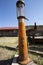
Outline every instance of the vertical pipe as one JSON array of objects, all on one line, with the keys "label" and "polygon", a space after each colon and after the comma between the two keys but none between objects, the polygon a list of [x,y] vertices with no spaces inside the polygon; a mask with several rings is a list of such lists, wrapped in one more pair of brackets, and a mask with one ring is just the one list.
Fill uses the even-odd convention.
[{"label": "vertical pipe", "polygon": [[28,51],[27,46],[26,33],[25,27],[24,18],[20,18],[19,20],[18,18],[19,26],[19,61],[18,62],[23,65],[29,63],[30,62],[30,58],[28,56]]}]

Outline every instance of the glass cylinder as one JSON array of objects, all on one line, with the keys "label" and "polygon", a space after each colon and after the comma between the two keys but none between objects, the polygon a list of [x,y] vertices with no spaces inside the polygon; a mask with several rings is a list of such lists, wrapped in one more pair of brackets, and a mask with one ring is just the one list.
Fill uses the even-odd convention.
[{"label": "glass cylinder", "polygon": [[23,3],[19,3],[17,7],[17,17],[22,16],[24,16],[24,4]]}]

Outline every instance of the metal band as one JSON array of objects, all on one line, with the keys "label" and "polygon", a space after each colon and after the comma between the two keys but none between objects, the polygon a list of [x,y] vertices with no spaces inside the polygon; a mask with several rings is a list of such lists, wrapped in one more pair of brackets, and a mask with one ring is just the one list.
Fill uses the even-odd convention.
[{"label": "metal band", "polygon": [[20,19],[24,18],[25,20],[25,16],[20,16],[16,18],[18,19],[22,18]]},{"label": "metal band", "polygon": [[20,16],[16,18],[18,19],[22,19],[23,18],[29,21],[29,19],[24,16]]},{"label": "metal band", "polygon": [[17,1],[16,5],[18,8],[19,3],[24,4],[25,7],[25,3],[21,1]]}]

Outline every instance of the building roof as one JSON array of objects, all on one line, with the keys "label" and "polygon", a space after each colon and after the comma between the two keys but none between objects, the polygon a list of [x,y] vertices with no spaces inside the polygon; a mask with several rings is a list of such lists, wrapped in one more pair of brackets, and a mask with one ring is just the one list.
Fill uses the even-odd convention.
[{"label": "building roof", "polygon": [[14,29],[18,30],[18,27],[0,27],[0,30],[16,30]]}]

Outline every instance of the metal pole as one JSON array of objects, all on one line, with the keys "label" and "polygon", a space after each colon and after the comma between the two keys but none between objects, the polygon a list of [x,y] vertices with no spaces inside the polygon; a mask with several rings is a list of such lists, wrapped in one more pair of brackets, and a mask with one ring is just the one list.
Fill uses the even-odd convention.
[{"label": "metal pole", "polygon": [[27,42],[26,37],[26,33],[24,20],[23,18],[22,18],[18,20],[19,26],[19,56],[18,60],[19,58],[18,62],[23,65],[29,63],[30,61],[30,59],[28,55]]}]

